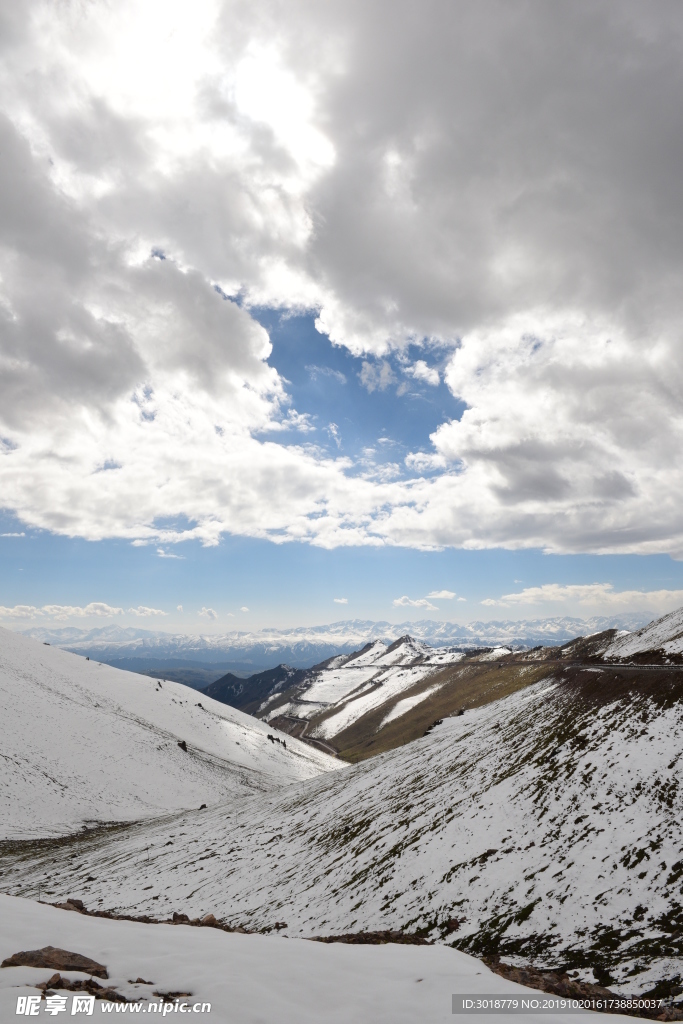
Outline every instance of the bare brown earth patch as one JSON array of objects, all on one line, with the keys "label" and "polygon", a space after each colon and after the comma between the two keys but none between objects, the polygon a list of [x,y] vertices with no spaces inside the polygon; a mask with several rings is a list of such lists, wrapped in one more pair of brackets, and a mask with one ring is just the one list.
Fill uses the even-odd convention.
[{"label": "bare brown earth patch", "polygon": [[517,967],[501,962],[498,957],[483,957],[483,961],[495,973],[512,982],[547,993],[577,1000],[594,999],[607,1003],[600,1012],[613,1013],[666,1021],[676,1021],[683,1020],[683,1008],[671,1005],[649,1009],[616,1005],[624,1002],[624,998],[603,986],[581,981],[564,973],[540,970],[531,966]]}]

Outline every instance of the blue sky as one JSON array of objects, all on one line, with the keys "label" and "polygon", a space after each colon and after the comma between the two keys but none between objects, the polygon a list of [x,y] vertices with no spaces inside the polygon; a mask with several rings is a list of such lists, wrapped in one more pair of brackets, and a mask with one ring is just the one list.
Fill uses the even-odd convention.
[{"label": "blue sky", "polygon": [[[62,605],[80,608],[97,601],[125,611],[111,620],[156,629],[216,631],[323,623],[349,617],[398,621],[434,618],[457,622],[570,614],[580,617],[651,609],[648,600],[633,600],[624,608],[611,609],[570,594],[558,602],[543,600],[509,606],[485,605],[481,602],[551,584],[570,586],[610,583],[615,592],[683,590],[683,563],[664,555],[552,555],[535,549],[511,551],[506,549],[421,551],[395,546],[358,546],[329,550],[298,542],[279,544],[248,537],[224,536],[217,546],[206,547],[196,540],[178,544],[135,546],[122,539],[89,541],[25,527],[18,518],[5,514],[0,521],[0,605]],[[446,419],[461,416],[463,407],[442,383],[436,387],[410,379],[407,392],[395,395],[403,380],[400,361],[390,360],[397,382],[388,388],[369,392],[360,382],[363,360],[332,344],[315,329],[313,315],[285,317],[276,311],[259,310],[258,319],[268,329],[274,349],[269,361],[288,382],[287,390],[297,411],[308,414],[315,429],[304,439],[357,459],[372,448],[374,462],[401,462],[406,452],[431,449],[429,434]],[[415,602],[442,591],[454,592],[453,599],[430,599],[431,607],[393,604],[404,596]],[[127,609],[140,606],[157,609],[167,614],[145,617],[128,614]],[[102,625],[102,616],[78,616],[75,623]],[[418,353],[440,369],[440,351]],[[294,431],[285,439],[298,444],[302,438]],[[328,430],[330,422],[338,426],[337,440]],[[213,610],[215,618],[199,614],[203,608]]]},{"label": "blue sky", "polygon": [[[255,310],[251,312],[268,331],[274,348],[269,361],[288,382],[287,389],[298,411],[309,413],[316,428],[314,442],[327,448],[331,455],[343,454],[362,459],[364,450],[372,450],[371,459],[379,464],[398,463],[404,471],[403,460],[409,452],[431,450],[430,434],[444,421],[461,417],[465,405],[451,394],[442,379],[434,386],[404,374],[403,365],[412,365],[417,358],[442,372],[449,351],[422,345],[407,346],[400,361],[392,352],[379,359],[357,357],[344,348],[332,344],[328,337],[316,330],[314,314],[288,316],[274,310]],[[377,386],[370,393],[361,382],[364,362],[373,367],[389,366],[395,379],[385,387]],[[300,441],[292,432],[288,440]],[[337,428],[333,434],[330,423]]]},{"label": "blue sky", "polygon": [[[168,616],[142,620],[129,615],[112,619],[143,627],[194,632],[317,624],[348,618],[400,621],[432,618],[458,622],[571,614],[582,617],[596,612],[575,602],[506,608],[481,606],[481,600],[549,583],[577,584],[611,582],[616,590],[683,590],[683,565],[665,556],[555,556],[533,551],[464,551],[420,552],[403,549],[363,547],[330,551],[296,543],[280,545],[247,538],[224,538],[217,547],[206,548],[195,542],[178,545],[173,552],[181,558],[159,558],[154,547],[134,547],[123,540],[91,542],[27,530],[25,538],[0,538],[0,605],[86,605],[95,600],[122,607],[151,606],[168,612]],[[439,590],[450,590],[467,600],[433,600],[439,611],[394,606],[392,602],[404,595],[416,600]],[[203,606],[215,609],[219,618],[211,621],[197,614]],[[5,516],[2,532],[23,527]],[[98,617],[72,623],[102,625]],[[348,605],[336,604],[333,598],[347,598]],[[596,611],[610,615],[610,608]]]}]

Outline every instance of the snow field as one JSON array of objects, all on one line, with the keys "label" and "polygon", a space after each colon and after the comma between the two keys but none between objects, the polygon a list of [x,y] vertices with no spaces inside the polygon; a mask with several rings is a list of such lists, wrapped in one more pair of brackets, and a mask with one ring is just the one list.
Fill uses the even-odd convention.
[{"label": "snow field", "polygon": [[[229,934],[215,929],[146,924],[91,918],[14,897],[0,896],[0,961],[18,951],[54,946],[89,956],[108,968],[109,984],[130,999],[143,999],[143,1008],[160,1002],[154,991],[189,991],[188,1004],[210,1003],[211,1011],[183,1018],[225,1024],[277,1021],[287,1024],[349,1024],[409,1024],[451,1021],[451,994],[466,993],[528,995],[531,991],[492,974],[479,960],[443,947],[330,945],[277,936]],[[3,1021],[14,1020],[18,996],[37,994],[36,984],[47,980],[53,972],[48,969],[18,967],[0,969],[0,1011]],[[534,1024],[551,1024],[551,1015],[533,1015]],[[78,972],[61,972],[71,980],[88,977]],[[130,984],[140,976],[153,985]],[[95,1003],[94,1019],[101,1017],[101,1003]],[[568,1024],[582,1018],[571,1014]],[[157,1011],[152,1019],[166,1019]],[[525,1024],[525,1016],[515,1018]]]},{"label": "snow field", "polygon": [[[343,703],[339,711],[317,724],[311,731],[311,735],[325,739],[331,738],[351,725],[365,714],[388,703],[397,696],[435,672],[432,666],[421,666],[406,668],[398,666],[385,669],[375,681],[382,685],[357,696],[353,695]],[[411,698],[413,707],[428,697],[434,686]]]},{"label": "snow field", "polygon": [[415,706],[430,696],[439,689],[439,685],[435,685],[416,695],[406,698],[397,702],[389,713],[382,721],[378,729],[380,729],[390,722],[404,715]]}]

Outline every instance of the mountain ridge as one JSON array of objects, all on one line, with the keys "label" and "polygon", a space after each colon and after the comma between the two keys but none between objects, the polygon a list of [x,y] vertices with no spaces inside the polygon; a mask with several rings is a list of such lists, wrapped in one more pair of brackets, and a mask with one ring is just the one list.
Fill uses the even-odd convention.
[{"label": "mountain ridge", "polygon": [[180,634],[112,625],[93,629],[32,627],[21,631],[23,635],[113,664],[133,659],[138,670],[146,659],[162,671],[165,663],[190,661],[205,664],[220,663],[222,671],[257,671],[285,663],[295,668],[308,668],[336,654],[349,654],[366,643],[379,639],[392,642],[406,633],[435,647],[458,646],[467,647],[559,645],[581,635],[601,632],[609,628],[636,630],[650,622],[651,616],[641,612],[608,617],[601,616],[584,619],[564,616],[539,619],[476,621],[465,625],[430,619],[394,623],[360,619],[342,620],[319,626],[251,631],[236,630],[219,634]]}]

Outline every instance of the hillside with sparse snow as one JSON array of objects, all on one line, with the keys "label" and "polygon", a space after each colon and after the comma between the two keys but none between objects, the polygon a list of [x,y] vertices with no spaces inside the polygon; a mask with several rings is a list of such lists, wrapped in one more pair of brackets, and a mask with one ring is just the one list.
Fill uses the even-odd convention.
[{"label": "hillside with sparse snow", "polygon": [[379,639],[351,655],[335,657],[319,670],[311,672],[304,682],[296,684],[294,688],[275,695],[262,704],[257,713],[271,719],[275,716],[291,716],[303,720],[315,720],[314,727],[308,731],[311,736],[330,739],[375,707],[388,703],[447,664],[455,664],[464,658],[463,652],[436,650],[406,635],[390,645]]},{"label": "hillside with sparse snow", "polygon": [[[435,648],[407,634],[390,644],[378,639],[349,655],[338,655],[309,670],[283,672],[263,700],[265,673],[231,684],[229,691],[241,691],[236,703],[285,732],[338,753],[352,762],[417,738],[438,719],[497,698],[531,684],[548,669],[510,658],[511,649],[502,647],[467,652],[453,647]],[[221,680],[206,691],[220,693]],[[262,695],[260,700],[246,702],[255,693]]]},{"label": "hillside with sparse snow", "polygon": [[664,616],[633,632],[620,634],[605,648],[602,655],[605,660],[627,660],[635,657],[641,660],[645,656],[654,661],[675,662],[683,660],[683,607]]},{"label": "hillside with sparse snow", "polygon": [[330,757],[293,739],[284,744],[269,742],[267,726],[239,711],[205,697],[184,686],[123,672],[0,628],[0,704],[2,776],[0,782],[0,838],[70,832],[84,824],[139,819],[166,812],[216,803],[257,790],[269,791],[341,766]]}]

